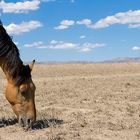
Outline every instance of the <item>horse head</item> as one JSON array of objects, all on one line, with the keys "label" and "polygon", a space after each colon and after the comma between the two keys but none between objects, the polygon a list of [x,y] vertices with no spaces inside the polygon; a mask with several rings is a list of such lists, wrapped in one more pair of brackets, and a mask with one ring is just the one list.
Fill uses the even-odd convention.
[{"label": "horse head", "polygon": [[31,127],[34,122],[35,122],[36,118],[35,98],[35,89],[36,89],[31,77],[31,72],[33,68],[35,61],[33,61],[32,64],[28,65],[22,65],[21,69],[18,76],[14,79],[16,80],[9,81],[6,90],[5,95],[7,99],[11,105],[14,112],[17,116],[19,124],[24,127]]}]

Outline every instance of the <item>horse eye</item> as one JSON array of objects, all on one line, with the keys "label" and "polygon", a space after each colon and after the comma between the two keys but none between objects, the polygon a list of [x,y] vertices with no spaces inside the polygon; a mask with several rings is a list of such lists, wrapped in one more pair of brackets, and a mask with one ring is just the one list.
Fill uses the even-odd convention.
[{"label": "horse eye", "polygon": [[28,90],[28,86],[23,84],[19,87],[19,92],[22,94],[26,94],[27,90]]},{"label": "horse eye", "polygon": [[19,89],[19,93],[23,96],[25,96],[27,92],[27,89]]},{"label": "horse eye", "polygon": [[21,91],[21,93],[23,96],[26,92],[27,91]]}]

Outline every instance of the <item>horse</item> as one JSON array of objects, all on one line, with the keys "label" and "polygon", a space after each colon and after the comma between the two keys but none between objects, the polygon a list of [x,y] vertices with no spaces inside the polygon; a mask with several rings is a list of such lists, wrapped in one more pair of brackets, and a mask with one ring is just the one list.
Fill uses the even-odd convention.
[{"label": "horse", "polygon": [[21,60],[19,51],[17,47],[10,36],[8,34],[1,21],[0,22],[0,66],[2,69],[5,75],[7,80],[7,84],[5,92],[5,96],[9,103],[10,103],[11,107],[17,118],[19,125],[23,127],[31,128],[33,124],[36,120],[36,115],[35,96],[35,89],[36,89],[35,85],[32,80],[31,72],[32,72],[34,66],[35,60],[33,60],[31,64],[27,65],[24,65],[22,60]]}]

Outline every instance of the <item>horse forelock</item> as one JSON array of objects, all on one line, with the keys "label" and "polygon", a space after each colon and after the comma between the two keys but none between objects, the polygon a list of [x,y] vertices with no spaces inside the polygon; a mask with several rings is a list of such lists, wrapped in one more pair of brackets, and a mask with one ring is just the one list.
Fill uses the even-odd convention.
[{"label": "horse forelock", "polygon": [[22,66],[21,70],[15,79],[15,85],[18,86],[22,84],[27,82],[27,80],[31,78],[31,73],[30,69],[28,65],[23,65],[23,68]]}]

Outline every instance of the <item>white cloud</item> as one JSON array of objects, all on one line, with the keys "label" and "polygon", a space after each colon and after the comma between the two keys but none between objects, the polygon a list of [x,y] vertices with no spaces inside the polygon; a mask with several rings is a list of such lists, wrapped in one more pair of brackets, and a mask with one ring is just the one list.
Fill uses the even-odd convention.
[{"label": "white cloud", "polygon": [[140,23],[138,24],[129,24],[129,28],[140,28]]},{"label": "white cloud", "polygon": [[55,29],[61,29],[59,30],[64,29],[70,28],[69,27],[77,24],[78,25],[84,25],[89,28],[93,28],[94,25],[93,24],[91,20],[89,19],[83,19],[79,21],[69,20],[65,20],[61,21],[59,26],[55,27]]},{"label": "white cloud", "polygon": [[55,2],[57,0],[42,0],[42,2]]},{"label": "white cloud", "polygon": [[80,21],[75,22],[80,25],[84,25],[89,28],[92,28],[93,24],[91,20],[89,19],[84,19]]},{"label": "white cloud", "polygon": [[38,0],[27,1],[12,3],[14,2],[11,2],[7,3],[3,0],[0,2],[0,9],[1,9],[3,13],[28,13],[29,11],[33,11],[39,9],[40,1]]},{"label": "white cloud", "polygon": [[52,49],[67,49],[74,48],[78,45],[71,43],[61,43],[63,44],[59,44],[51,46],[49,47]]},{"label": "white cloud", "polygon": [[52,44],[57,44],[58,42],[59,41],[53,40],[49,43]]},{"label": "white cloud", "polygon": [[24,47],[29,48],[34,47],[40,49],[48,48],[49,49],[73,49],[77,47],[77,44],[66,42],[53,40],[47,45],[45,45],[42,41],[34,42],[30,44],[24,44]]},{"label": "white cloud", "polygon": [[91,48],[83,48],[78,51],[80,52],[90,52],[91,50]]},{"label": "white cloud", "polygon": [[50,43],[49,48],[52,49],[72,49],[77,47],[78,45],[79,44],[69,43],[70,42],[56,41],[52,40]]},{"label": "white cloud", "polygon": [[109,16],[104,19],[102,19],[95,23],[92,27],[93,29],[104,28],[109,26],[110,25],[114,24],[119,23],[117,18],[113,16]]},{"label": "white cloud", "polygon": [[[107,17],[101,19],[94,23],[90,20],[92,19],[83,19],[79,21],[77,21],[71,20],[73,21],[73,25],[72,23],[71,26],[74,25],[78,24],[79,25],[84,25],[88,28],[94,29],[105,28],[115,24],[128,25],[129,28],[140,28],[140,10],[133,10],[135,11],[130,10],[126,12],[115,13],[117,14],[111,16],[107,16]],[[66,26],[62,24],[59,25],[57,29],[65,29],[69,27],[71,25]]]},{"label": "white cloud", "polygon": [[136,46],[135,45],[132,49],[133,51],[137,51],[140,50],[140,47]]},{"label": "white cloud", "polygon": [[91,28],[95,29],[108,27],[108,26],[116,24],[120,24],[124,25],[124,24],[128,25],[128,27],[132,28],[136,28],[140,27],[140,10],[137,10],[133,11],[132,10],[125,12],[121,12],[116,14],[112,16],[108,16],[105,18],[101,19],[91,26]]},{"label": "white cloud", "polygon": [[95,43],[81,43],[83,44],[75,43],[60,41],[52,40],[49,44],[50,45],[47,45],[49,49],[75,49],[79,51],[77,52],[89,52],[93,50],[94,48],[98,48],[106,46],[105,44]]},{"label": "white cloud", "polygon": [[132,24],[139,24],[140,22],[140,10],[136,10],[134,11],[130,10],[130,11],[118,13],[112,16],[108,16],[105,18],[100,20],[94,24],[94,28],[102,28],[107,27],[114,24],[127,24],[128,26],[132,26]]},{"label": "white cloud", "polygon": [[90,48],[95,48],[104,47],[105,45],[106,44],[101,44],[97,43],[93,44],[94,43],[85,43],[84,42],[83,47]]},{"label": "white cloud", "polygon": [[79,52],[89,52],[93,50],[94,48],[98,48],[106,46],[105,44],[95,43],[86,43],[78,44],[80,43],[75,43],[60,41],[53,40],[48,43],[50,44],[47,44],[47,45],[42,42],[43,41],[34,42],[30,44],[26,44],[23,46],[27,48],[34,47],[40,49],[46,49],[44,48],[58,50],[70,49],[74,49],[78,51]]},{"label": "white cloud", "polygon": [[79,37],[81,38],[82,39],[86,38],[87,37],[83,35]]},{"label": "white cloud", "polygon": [[25,32],[29,32],[29,31],[37,28],[42,26],[42,24],[38,21],[30,21],[28,22],[23,22],[20,24],[18,24],[12,23],[7,26],[5,26],[6,29],[9,34],[19,34]]},{"label": "white cloud", "polygon": [[75,0],[70,0],[71,3],[75,3]]},{"label": "white cloud", "polygon": [[95,43],[96,44],[92,43],[85,43],[81,45],[80,48],[79,52],[88,52],[92,51],[92,49],[96,48],[105,47],[106,45],[105,44]]},{"label": "white cloud", "polygon": [[80,21],[75,22],[78,24],[84,25],[89,28],[96,29],[108,27],[115,24],[120,24],[124,25],[124,24],[128,25],[129,28],[140,28],[140,10],[137,10],[133,11],[131,10],[126,12],[116,13],[115,15],[104,17],[106,18],[101,19],[94,24],[92,22],[90,19],[84,19]]},{"label": "white cloud", "polygon": [[34,42],[30,44],[24,44],[24,47],[29,48],[34,47],[38,47],[43,45],[43,42],[41,41],[37,41],[39,42]]},{"label": "white cloud", "polygon": [[50,49],[75,49],[79,51],[80,52],[88,52],[93,50],[91,49],[102,47],[106,46],[104,45],[106,44],[94,43],[85,43],[81,44],[77,43],[66,42],[60,41],[52,40],[49,45],[48,45]]},{"label": "white cloud", "polygon": [[88,27],[89,27],[93,26],[92,21],[89,19],[82,19],[81,21],[67,20],[63,20],[61,21],[59,26],[55,27],[55,29],[61,29],[59,30],[64,29],[70,28],[69,27],[77,24],[80,25],[84,25]]},{"label": "white cloud", "polygon": [[43,49],[48,48],[50,47],[46,45],[41,41],[37,41],[39,42],[35,42],[28,44],[24,44],[23,47],[30,48],[35,47],[33,48]]},{"label": "white cloud", "polygon": [[62,21],[61,21],[59,26],[55,27],[55,29],[66,29],[70,26],[74,25],[75,23],[75,21],[73,20],[64,20]]},{"label": "white cloud", "polygon": [[36,47],[39,49],[44,49],[49,47],[47,46],[44,45]]}]

